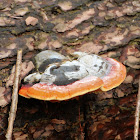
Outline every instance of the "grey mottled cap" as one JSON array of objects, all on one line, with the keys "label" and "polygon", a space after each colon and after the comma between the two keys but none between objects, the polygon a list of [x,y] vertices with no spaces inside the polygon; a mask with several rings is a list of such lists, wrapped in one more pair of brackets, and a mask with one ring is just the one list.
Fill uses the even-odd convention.
[{"label": "grey mottled cap", "polygon": [[[65,59],[65,60],[68,59],[64,56],[58,53],[53,51],[48,50],[40,53],[35,57],[38,69],[39,68],[41,68],[42,72],[43,73],[34,73],[28,76],[23,80],[26,82],[31,83],[38,82],[45,83],[51,85],[51,84],[60,85],[65,85],[69,84],[86,77],[90,76],[94,76],[102,78],[108,74],[111,68],[111,64],[108,61],[101,57],[97,55],[84,53],[85,52],[76,52],[72,55],[76,55],[74,56],[78,57],[77,60],[69,61],[65,61],[61,63],[57,63],[55,62],[59,62]],[[41,67],[46,66],[43,68]]]},{"label": "grey mottled cap", "polygon": [[80,56],[78,59],[79,62],[85,66],[90,76],[91,75],[96,76],[101,78],[105,76],[110,71],[111,65],[108,61],[101,57],[97,55],[93,54],[89,55],[84,53],[83,56],[81,53]]},{"label": "grey mottled cap", "polygon": [[70,61],[66,61],[66,62],[59,66],[58,66],[54,64],[48,67],[42,75],[40,82],[41,82],[49,84],[62,85],[66,85],[81,79],[87,76],[88,74],[84,65],[75,60],[71,62]]},{"label": "grey mottled cap", "polygon": [[41,74],[37,72],[38,73],[33,73],[29,75],[24,78],[24,82],[31,84],[31,83],[40,82],[41,76]]},{"label": "grey mottled cap", "polygon": [[47,66],[50,64],[63,61],[63,60],[67,60],[68,59],[64,56],[54,51],[50,50],[45,50],[47,51],[43,51],[39,53],[35,56],[35,61],[36,67],[40,72],[44,72]]}]

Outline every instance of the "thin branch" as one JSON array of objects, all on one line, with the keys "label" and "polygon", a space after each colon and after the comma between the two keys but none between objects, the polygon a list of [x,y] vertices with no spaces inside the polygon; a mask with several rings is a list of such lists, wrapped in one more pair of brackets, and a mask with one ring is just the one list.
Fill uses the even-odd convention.
[{"label": "thin branch", "polygon": [[139,122],[140,108],[140,76],[139,79],[139,88],[137,98],[136,110],[135,115],[135,120],[134,133],[134,140],[138,140],[139,126]]},{"label": "thin branch", "polygon": [[15,76],[13,89],[12,100],[10,111],[9,115],[8,126],[7,132],[6,136],[5,136],[7,140],[12,140],[12,136],[13,126],[16,115],[17,108],[18,98],[18,89],[19,79],[21,66],[22,56],[22,50],[18,50],[17,53],[17,60],[16,65]]}]

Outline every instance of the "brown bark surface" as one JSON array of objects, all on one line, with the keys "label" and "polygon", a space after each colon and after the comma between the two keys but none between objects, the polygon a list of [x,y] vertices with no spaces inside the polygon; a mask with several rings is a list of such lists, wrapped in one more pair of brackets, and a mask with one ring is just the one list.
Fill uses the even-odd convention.
[{"label": "brown bark surface", "polygon": [[98,94],[91,93],[73,100],[53,103],[19,97],[18,109],[14,126],[13,138],[28,139],[58,139],[56,140],[77,139],[97,140],[112,139],[120,140],[123,139],[133,139],[134,123],[134,116],[136,104],[136,98],[138,90],[138,75],[140,75],[140,0],[99,0],[95,1],[85,0],[56,0],[52,1],[48,0],[37,1],[27,0],[8,0],[7,2],[3,1],[0,1],[0,107],[0,139],[4,139],[5,132],[6,132],[9,109],[11,98],[12,88],[14,76],[14,66],[16,62],[16,55],[17,49],[22,48],[23,50],[23,61],[21,71],[21,80],[35,67],[31,61],[34,56],[42,50],[50,49],[61,53],[67,55],[75,51],[80,51],[97,54],[106,57],[111,57],[123,63],[127,69],[127,75],[125,81],[118,87],[110,91]]}]

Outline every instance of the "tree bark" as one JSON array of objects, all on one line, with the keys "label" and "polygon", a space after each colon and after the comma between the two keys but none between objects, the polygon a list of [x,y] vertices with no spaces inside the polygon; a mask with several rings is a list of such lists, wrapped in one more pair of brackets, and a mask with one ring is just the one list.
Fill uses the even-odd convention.
[{"label": "tree bark", "polygon": [[138,90],[138,75],[140,75],[140,46],[140,2],[137,0],[99,0],[95,1],[85,0],[68,0],[57,0],[53,1],[45,0],[40,1],[22,0],[8,0],[7,2],[1,1],[0,4],[0,81],[0,104],[3,108],[0,109],[1,114],[0,118],[3,118],[0,129],[1,130],[0,139],[3,138],[6,127],[6,120],[9,109],[6,105],[10,103],[13,80],[14,66],[16,62],[16,50],[22,48],[23,52],[23,58],[21,78],[24,78],[34,67],[31,61],[34,56],[39,52],[47,49],[54,50],[68,56],[71,52],[80,51],[97,54],[104,57],[111,57],[123,63],[127,69],[127,75],[125,81],[118,87],[108,92],[97,94],[88,94],[81,97],[77,101],[76,99],[67,101],[51,103],[32,99],[25,99],[20,96],[16,120],[14,127],[14,133],[13,138],[32,139],[82,139],[95,139],[99,140],[108,139],[133,139],[135,103],[136,97]]}]

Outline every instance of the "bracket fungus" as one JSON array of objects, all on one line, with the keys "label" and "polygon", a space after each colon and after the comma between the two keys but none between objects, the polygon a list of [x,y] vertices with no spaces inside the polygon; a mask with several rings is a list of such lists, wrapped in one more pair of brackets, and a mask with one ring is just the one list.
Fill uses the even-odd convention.
[{"label": "bracket fungus", "polygon": [[24,85],[23,85],[19,91],[19,94],[27,98],[34,98],[42,100],[59,100],[57,101],[65,100],[73,98],[77,96],[83,95],[89,92],[97,90],[106,91],[110,90],[120,85],[124,80],[126,76],[126,69],[124,65],[116,60],[115,60],[111,58],[103,58],[97,55],[93,54],[89,54],[82,52],[76,52],[71,55],[73,55],[75,59],[71,60],[70,60],[66,57],[56,52],[47,50],[40,53],[35,57],[36,61],[36,65],[37,69],[43,69],[43,71],[41,70],[35,73],[31,74],[26,77],[25,76],[24,82],[28,84]]}]

